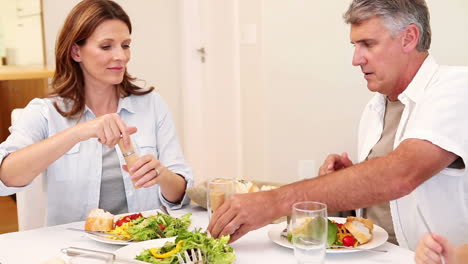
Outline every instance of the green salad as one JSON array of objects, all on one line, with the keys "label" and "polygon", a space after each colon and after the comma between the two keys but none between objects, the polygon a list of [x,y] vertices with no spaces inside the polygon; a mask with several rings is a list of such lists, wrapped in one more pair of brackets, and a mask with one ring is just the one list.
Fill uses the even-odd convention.
[{"label": "green salad", "polygon": [[182,232],[187,232],[188,228],[191,223],[190,217],[192,213],[187,213],[179,218],[175,218],[165,214],[159,213],[157,215],[146,217],[140,217],[131,221],[132,223],[126,231],[131,235],[129,236],[135,239],[135,240],[142,241],[160,238],[171,237],[179,235]]},{"label": "green salad", "polygon": [[144,250],[141,254],[135,257],[136,260],[144,261],[149,263],[158,264],[179,264],[176,254],[182,252],[188,249],[200,249],[205,259],[207,259],[207,263],[224,264],[229,264],[235,262],[235,255],[232,247],[227,244],[230,238],[229,236],[224,236],[219,239],[208,237],[206,232],[201,232],[199,228],[193,232],[181,232],[176,239],[175,242],[166,242],[162,248],[153,248]]},{"label": "green salad", "polygon": [[[342,245],[342,244],[337,238],[338,227],[335,223],[328,219],[327,224],[327,247],[330,247],[336,245]],[[307,221],[298,229],[306,229],[313,230],[313,226],[319,224],[323,224],[321,223],[316,223],[315,224],[313,220],[311,221]],[[286,236],[289,242],[293,243],[292,239],[293,239],[292,233],[291,232],[287,232],[287,236],[282,234],[282,236]],[[311,232],[313,231],[308,231]]]}]

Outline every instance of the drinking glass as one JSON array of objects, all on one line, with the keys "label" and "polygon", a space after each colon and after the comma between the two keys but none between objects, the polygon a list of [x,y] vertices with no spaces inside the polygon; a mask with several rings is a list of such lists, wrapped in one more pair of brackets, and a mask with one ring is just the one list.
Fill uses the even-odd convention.
[{"label": "drinking glass", "polygon": [[217,178],[208,182],[207,191],[207,208],[210,221],[212,215],[224,202],[227,199],[234,193],[235,187],[234,183],[234,179],[221,178]]},{"label": "drinking glass", "polygon": [[327,240],[327,206],[319,202],[307,201],[294,204],[292,210],[292,220],[290,225],[290,229],[292,236],[292,240],[294,248],[294,253],[298,263],[303,264],[309,263],[318,264],[324,263]]}]

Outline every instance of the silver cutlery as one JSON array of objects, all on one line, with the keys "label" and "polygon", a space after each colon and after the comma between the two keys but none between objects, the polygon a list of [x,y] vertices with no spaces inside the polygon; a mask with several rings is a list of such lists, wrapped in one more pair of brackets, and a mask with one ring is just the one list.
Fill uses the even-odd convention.
[{"label": "silver cutlery", "polygon": [[333,246],[327,249],[329,249],[340,248],[353,250],[360,251],[378,252],[382,253],[386,253],[388,252],[387,250],[379,249],[370,249],[355,247],[339,246]]},{"label": "silver cutlery", "polygon": [[[191,249],[189,254],[187,250],[182,253],[177,253],[176,255],[180,264],[203,264],[205,260],[204,259],[202,254],[201,249],[197,248],[198,249]],[[185,261],[184,259],[185,257]]]},{"label": "silver cutlery", "polygon": [[160,209],[164,212],[162,213],[166,213],[165,214],[170,216],[170,213],[168,211],[166,206],[162,204],[161,203]]},{"label": "silver cutlery", "polygon": [[67,230],[82,232],[99,236],[104,237],[113,236],[119,239],[120,240],[127,242],[130,242],[134,240],[135,239],[127,239],[119,235],[110,233],[98,232],[85,230],[81,229],[73,228],[67,228]]},{"label": "silver cutlery", "polygon": [[102,260],[109,264],[114,263],[121,263],[140,264],[148,263],[142,261],[136,260],[117,257],[114,253],[102,251],[73,247],[69,247],[61,250],[61,252],[65,254],[70,257],[79,258],[86,258]]},{"label": "silver cutlery", "polygon": [[[433,233],[430,228],[424,216],[423,215],[421,210],[420,209],[419,205],[417,205],[417,211],[422,220],[423,223],[428,233],[434,238],[433,235]],[[445,264],[445,260],[441,254],[439,254],[441,261],[442,264]]]}]

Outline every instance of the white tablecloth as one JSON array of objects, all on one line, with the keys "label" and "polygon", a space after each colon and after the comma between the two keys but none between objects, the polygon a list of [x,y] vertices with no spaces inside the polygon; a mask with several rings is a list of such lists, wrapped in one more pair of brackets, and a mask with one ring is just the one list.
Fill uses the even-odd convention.
[{"label": "white tablecloth", "polygon": [[[62,257],[60,250],[69,247],[77,247],[112,252],[123,246],[106,244],[89,239],[85,234],[77,232],[66,230],[67,227],[84,228],[84,222],[77,222],[68,224],[19,232],[9,233],[0,235],[0,264],[12,264],[41,263],[47,260],[58,257]],[[296,263],[292,249],[282,247],[272,242],[268,237],[268,232],[270,225],[251,232],[232,244],[236,254],[236,263],[255,263],[259,264],[268,263]],[[386,243],[378,248],[381,249],[386,249],[389,253],[357,252],[337,254],[326,254],[326,264],[349,264],[392,263],[399,264],[414,263],[413,259],[414,255],[412,251],[399,247],[389,243]],[[170,212],[175,216],[180,216],[188,212],[193,212],[192,219],[193,226],[200,227],[205,229],[208,223],[207,212],[202,208],[193,206],[184,209]]]}]

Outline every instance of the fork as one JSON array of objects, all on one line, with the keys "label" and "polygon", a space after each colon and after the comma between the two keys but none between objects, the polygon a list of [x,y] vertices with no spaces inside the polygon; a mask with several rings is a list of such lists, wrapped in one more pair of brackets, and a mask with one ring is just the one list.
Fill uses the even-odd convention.
[{"label": "fork", "polygon": [[[190,254],[189,256],[188,249],[183,252],[183,254],[185,258],[185,261],[184,259],[180,253],[177,253],[177,257],[180,264],[203,264],[205,260],[203,258],[201,251],[202,250],[198,248],[196,249],[192,249],[190,250]],[[191,258],[190,256],[191,254]]]},{"label": "fork", "polygon": [[[433,236],[432,232],[433,233],[426,220],[418,204],[416,207],[416,208],[419,215],[422,220],[423,223],[427,231],[430,235],[432,238]],[[440,253],[439,255],[442,264],[445,264],[445,260],[443,256]]]},{"label": "fork", "polygon": [[166,206],[162,204],[161,203],[160,209],[164,212],[162,213],[166,213],[165,214],[170,216],[170,213],[168,211]]}]

